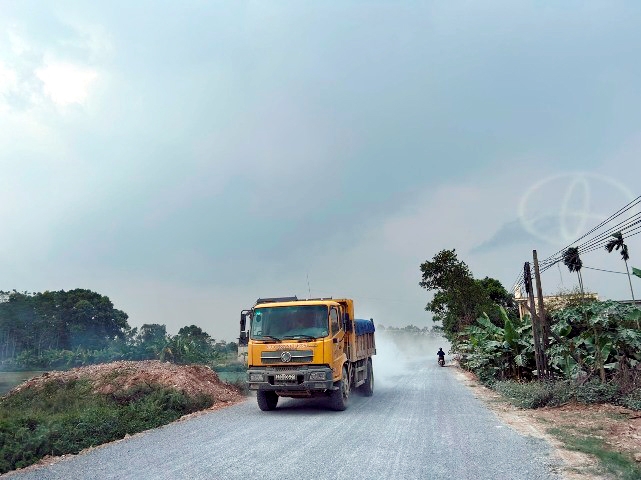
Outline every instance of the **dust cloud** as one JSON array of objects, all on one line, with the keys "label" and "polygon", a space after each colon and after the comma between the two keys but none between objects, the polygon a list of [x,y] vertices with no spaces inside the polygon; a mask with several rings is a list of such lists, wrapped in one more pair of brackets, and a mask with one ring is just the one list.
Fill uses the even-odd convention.
[{"label": "dust cloud", "polygon": [[445,338],[437,334],[394,330],[376,331],[376,354],[373,358],[373,365],[375,378],[378,386],[392,385],[396,378],[415,372],[420,368],[431,363],[436,365],[437,359],[437,352],[440,346],[446,353],[446,363],[450,361],[452,357],[449,352],[450,344]]}]

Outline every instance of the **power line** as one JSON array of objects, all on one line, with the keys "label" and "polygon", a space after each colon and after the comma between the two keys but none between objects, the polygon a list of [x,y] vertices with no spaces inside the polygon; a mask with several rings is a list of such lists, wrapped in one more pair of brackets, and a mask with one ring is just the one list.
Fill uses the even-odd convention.
[{"label": "power line", "polygon": [[[641,212],[634,213],[625,219],[590,238],[591,235],[618,217],[622,215],[641,203],[641,196],[638,196],[627,204],[622,207],[569,245],[543,260],[539,262],[541,273],[558,264],[562,261],[564,252],[569,248],[585,238],[587,240],[577,246],[579,253],[583,255],[596,250],[604,249],[614,233],[620,232],[626,239],[641,233]],[[517,277],[513,285],[512,290],[522,287],[525,282],[524,274],[522,271]],[[611,273],[628,274],[624,272],[617,272],[584,266],[583,268]]]},{"label": "power line", "polygon": [[[580,249],[580,253],[584,254],[593,251],[603,249],[605,249],[605,245],[609,242],[606,238],[605,240],[598,244],[594,245],[589,248],[582,251]],[[627,233],[625,237],[627,239],[641,233],[641,224],[640,226],[630,231],[635,232],[637,233],[633,233],[627,232]]]},{"label": "power line", "polygon": [[[579,251],[580,254],[586,253],[604,247],[612,237],[612,234],[617,232],[626,233],[625,237],[627,238],[635,235],[640,232],[634,233],[630,233],[641,229],[641,211],[612,227],[608,230],[580,245],[576,247]],[[554,255],[546,259],[545,262],[539,262],[544,266],[552,265],[558,262],[562,257],[562,255]],[[634,220],[638,217],[640,217],[638,220]],[[633,229],[634,225],[639,225],[634,228]],[[568,246],[564,251],[567,250]]]},{"label": "power line", "polygon": [[547,261],[552,258],[556,257],[568,248],[575,244],[581,240],[587,237],[611,221],[632,208],[641,202],[641,196],[639,196],[633,200],[597,225],[569,245],[560,250],[549,257],[540,262],[540,264]]},{"label": "power line", "polygon": [[592,267],[583,266],[582,268],[591,269],[589,270],[594,270],[611,273],[627,275],[627,272],[618,272],[609,270],[601,269],[596,268]]},{"label": "power line", "polygon": [[639,213],[624,222],[621,222],[609,230],[610,231],[605,232],[591,240],[578,247],[580,252],[582,249],[582,247],[587,248],[605,239],[609,239],[613,233],[619,232],[624,233],[632,227],[641,223],[641,219],[633,221],[635,217],[640,217],[641,213]]},{"label": "power line", "polygon": [[[588,249],[579,253],[584,254],[597,250],[604,248],[607,243],[607,239],[605,239],[599,244],[595,245]],[[558,263],[562,260],[562,257],[558,257],[544,266],[540,268],[540,273],[544,272]],[[632,231],[636,233],[628,233],[626,236],[626,239],[641,233],[641,225],[632,230]],[[614,273],[622,273],[620,272],[611,272]],[[584,268],[591,268],[589,267],[581,267]]]}]

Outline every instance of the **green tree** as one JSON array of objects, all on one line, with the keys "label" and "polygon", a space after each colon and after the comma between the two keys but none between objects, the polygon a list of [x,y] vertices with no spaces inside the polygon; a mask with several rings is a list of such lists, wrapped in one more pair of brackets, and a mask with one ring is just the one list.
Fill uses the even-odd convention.
[{"label": "green tree", "polygon": [[625,263],[628,278],[631,292],[632,300],[634,300],[634,294],[633,292],[630,274],[628,267],[627,261],[629,258],[629,254],[627,245],[625,243],[621,232],[620,231],[610,235],[615,238],[608,241],[605,246],[606,251],[610,253],[614,250],[620,250],[621,256]]},{"label": "green tree", "polygon": [[420,265],[422,277],[418,285],[429,291],[434,291],[433,299],[426,305],[425,309],[433,313],[434,321],[441,321],[445,335],[452,340],[465,327],[472,324],[483,312],[487,312],[490,319],[498,325],[503,325],[498,307],[500,305],[515,312],[510,296],[498,281],[487,277],[482,280],[475,280],[466,264],[457,258],[456,250],[441,250],[431,261],[427,261]]},{"label": "green tree", "polygon": [[155,324],[143,324],[134,339],[135,359],[159,359],[165,352],[170,343],[170,339],[167,334],[165,325]]},{"label": "green tree", "polygon": [[76,289],[67,292],[63,290],[55,292],[33,293],[3,292],[0,304],[0,361],[10,360],[20,367],[27,367],[29,363],[36,363],[41,366],[48,366],[49,359],[64,358],[63,351],[72,352],[79,357],[87,356],[87,351],[107,350],[114,340],[123,340],[128,329],[127,314],[115,308],[109,298],[89,290]]},{"label": "green tree", "polygon": [[[482,307],[483,311],[486,312],[489,318],[493,319],[496,325],[502,326],[504,322],[504,314],[513,320],[519,317],[518,307],[514,299],[513,295],[508,292],[498,280],[486,276],[484,279],[476,280],[486,293],[489,300]],[[499,311],[501,306],[505,312]]]},{"label": "green tree", "polygon": [[170,347],[172,355],[172,360],[177,363],[206,363],[212,360],[217,356],[214,350],[214,346],[215,340],[213,339],[199,327],[194,325],[190,325],[181,328],[176,336],[172,338]]},{"label": "green tree", "polygon": [[67,292],[63,291],[57,292],[61,320],[68,328],[68,340],[66,348],[71,349],[78,347],[89,349],[102,349],[108,346],[110,339],[117,338],[122,338],[127,327],[127,315],[123,312],[114,308],[109,298],[86,289],[75,289]]}]

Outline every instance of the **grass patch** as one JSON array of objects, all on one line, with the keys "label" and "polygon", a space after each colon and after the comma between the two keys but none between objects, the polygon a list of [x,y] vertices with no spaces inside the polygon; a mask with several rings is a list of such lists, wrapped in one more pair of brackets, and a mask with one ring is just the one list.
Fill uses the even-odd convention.
[{"label": "grass patch", "polygon": [[641,468],[638,467],[634,459],[610,449],[601,439],[589,436],[578,436],[571,433],[564,429],[556,428],[552,428],[547,431],[563,442],[567,449],[581,452],[597,457],[604,471],[622,480],[638,480],[641,476]]},{"label": "grass patch", "polygon": [[602,383],[598,380],[592,380],[582,385],[578,385],[568,380],[519,382],[512,380],[491,382],[488,386],[499,393],[514,405],[523,408],[537,408],[545,406],[559,406],[574,401],[585,404],[592,404],[609,403],[623,406],[635,410],[641,410],[641,389],[637,389],[626,395],[622,394],[618,385],[614,383]]},{"label": "grass patch", "polygon": [[573,399],[574,395],[571,385],[567,382],[519,382],[510,380],[506,381],[494,382],[491,387],[516,406],[523,408],[537,408],[545,406],[558,406],[566,403]]},{"label": "grass patch", "polygon": [[94,394],[89,381],[75,380],[70,382],[50,381],[40,389],[29,389],[0,400],[0,474],[31,465],[47,455],[75,454],[86,448],[119,439],[125,436],[169,423],[185,415],[211,406],[213,402],[208,396],[189,397],[184,393],[158,385],[140,385],[126,391],[108,395]]}]

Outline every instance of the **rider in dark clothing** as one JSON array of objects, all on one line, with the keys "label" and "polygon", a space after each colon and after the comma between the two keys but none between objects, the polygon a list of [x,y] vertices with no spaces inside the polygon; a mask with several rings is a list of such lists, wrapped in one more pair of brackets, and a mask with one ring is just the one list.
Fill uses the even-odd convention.
[{"label": "rider in dark clothing", "polygon": [[439,360],[443,360],[444,362],[445,352],[441,349],[443,348],[439,348],[437,354],[439,358]]}]

